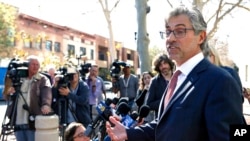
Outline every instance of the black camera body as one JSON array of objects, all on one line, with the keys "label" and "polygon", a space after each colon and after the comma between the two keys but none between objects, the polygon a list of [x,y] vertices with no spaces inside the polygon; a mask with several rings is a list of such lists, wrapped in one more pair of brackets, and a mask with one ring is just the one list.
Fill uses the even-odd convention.
[{"label": "black camera body", "polygon": [[81,75],[82,80],[86,81],[85,80],[86,74],[89,73],[89,68],[92,66],[91,63],[84,63],[86,64],[81,64],[79,70],[79,71]]},{"label": "black camera body", "polygon": [[121,66],[125,67],[128,65],[126,63],[122,61],[117,61],[117,60],[113,62],[110,69],[110,73],[111,77],[118,79],[120,75],[121,70]]},{"label": "black camera body", "polygon": [[66,88],[67,87],[69,82],[73,80],[73,75],[75,74],[71,73],[68,73],[68,69],[66,67],[62,67],[60,68],[59,69],[59,70],[61,77],[59,77],[59,82],[58,80],[57,88],[63,87]]},{"label": "black camera body", "polygon": [[119,86],[118,82],[120,75],[121,71],[121,67],[125,67],[129,64],[124,63],[126,62],[116,60],[116,61],[113,62],[110,69],[110,74],[112,78],[114,78],[115,81],[113,81],[112,86],[114,88],[118,88]]},{"label": "black camera body", "polygon": [[29,63],[26,61],[21,61],[18,59],[15,58],[11,60],[8,66],[7,71],[8,69],[7,76],[7,77],[11,79],[13,84],[13,86],[21,85],[22,81],[21,83],[21,78],[25,78],[28,77],[28,69]]}]

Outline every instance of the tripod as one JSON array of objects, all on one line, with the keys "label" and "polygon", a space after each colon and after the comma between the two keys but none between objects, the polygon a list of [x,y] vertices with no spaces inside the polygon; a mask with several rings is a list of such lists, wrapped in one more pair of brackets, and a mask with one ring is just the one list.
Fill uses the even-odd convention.
[{"label": "tripod", "polygon": [[13,83],[15,84],[13,85],[16,91],[13,95],[9,96],[8,100],[7,101],[7,107],[2,124],[2,128],[0,137],[1,141],[6,141],[9,135],[14,133],[15,122],[15,118],[17,111],[17,104],[19,96],[20,95],[21,95],[23,99],[25,99],[24,98],[20,90],[20,88],[21,84],[17,84]]},{"label": "tripod", "polygon": [[70,103],[68,99],[64,97],[60,97],[58,100],[58,108],[59,124],[59,129],[60,141],[65,141],[64,136],[65,130],[68,124],[68,110],[69,110],[73,117],[75,121],[79,121],[78,120],[73,110],[73,106]]}]

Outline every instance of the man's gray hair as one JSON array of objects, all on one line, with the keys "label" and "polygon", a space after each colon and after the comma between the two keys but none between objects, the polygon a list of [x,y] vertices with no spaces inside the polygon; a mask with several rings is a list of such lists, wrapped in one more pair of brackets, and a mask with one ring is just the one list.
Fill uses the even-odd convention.
[{"label": "man's gray hair", "polygon": [[[195,7],[191,7],[179,6],[169,13],[168,17],[165,20],[166,25],[167,25],[169,18],[181,15],[186,15],[188,16],[193,28],[196,35],[202,31],[204,31],[206,32],[207,27],[207,23],[205,21],[201,12]],[[207,47],[207,37],[202,44],[201,45],[200,47],[202,51],[203,50]]]}]

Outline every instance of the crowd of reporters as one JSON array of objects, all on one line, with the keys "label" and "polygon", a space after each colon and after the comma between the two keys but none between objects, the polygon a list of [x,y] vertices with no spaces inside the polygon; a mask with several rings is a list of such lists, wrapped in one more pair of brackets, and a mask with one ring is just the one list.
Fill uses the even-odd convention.
[{"label": "crowd of reporters", "polygon": [[[111,75],[116,75],[117,83],[113,82],[113,92],[118,95],[113,100],[106,97],[105,85],[102,78],[98,76],[98,66],[94,64],[90,65],[86,68],[68,67],[61,68],[57,70],[53,67],[48,67],[47,71],[43,72],[40,71],[40,63],[38,57],[32,55],[27,58],[27,62],[23,62],[18,60],[13,59],[10,63],[6,75],[5,82],[4,96],[7,101],[12,101],[12,104],[8,105],[6,112],[8,112],[8,118],[12,121],[11,125],[13,126],[16,138],[17,141],[34,141],[35,131],[34,118],[32,122],[30,119],[31,114],[35,118],[38,115],[51,115],[56,114],[59,118],[59,125],[60,135],[65,139],[69,134],[67,130],[70,123],[77,123],[82,125],[86,130],[84,134],[89,139],[101,140],[108,139],[105,128],[105,123],[111,115],[116,115],[122,123],[128,127],[133,127],[143,122],[143,118],[147,116],[149,112],[149,107],[147,106],[139,105],[139,108],[136,108],[135,101],[139,84],[137,76],[130,74],[130,65],[123,62],[114,62],[115,69],[119,68],[118,72],[116,72],[111,69]],[[123,70],[123,74],[119,76],[121,72],[121,67]],[[79,135],[73,138],[83,137]],[[122,84],[126,85],[125,90]],[[85,72],[90,75],[85,76]],[[97,135],[101,133],[101,137]]]}]

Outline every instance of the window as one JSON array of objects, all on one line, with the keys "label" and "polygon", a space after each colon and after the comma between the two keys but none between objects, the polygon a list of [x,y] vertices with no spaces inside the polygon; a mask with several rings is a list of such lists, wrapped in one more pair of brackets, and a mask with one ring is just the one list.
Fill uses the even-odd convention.
[{"label": "window", "polygon": [[91,49],[91,58],[89,59],[93,60],[94,58],[94,51],[95,50]]},{"label": "window", "polygon": [[54,51],[56,52],[60,52],[60,43],[58,42],[54,42]]},{"label": "window", "polygon": [[48,40],[46,42],[45,49],[51,51],[52,51],[52,41]]},{"label": "window", "polygon": [[82,47],[80,47],[80,55],[86,55],[86,48]]},{"label": "window", "polygon": [[127,54],[127,58],[128,60],[132,60],[132,58],[131,54]]},{"label": "window", "polygon": [[98,59],[101,60],[105,61],[103,60],[105,60],[105,56],[104,52],[99,51],[99,55]]},{"label": "window", "polygon": [[37,49],[41,49],[42,47],[42,39],[40,38],[36,38],[33,43],[32,47]]},{"label": "window", "polygon": [[74,45],[70,45],[69,43],[68,48],[68,55],[70,56],[74,56],[75,54],[75,46]]}]

